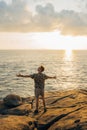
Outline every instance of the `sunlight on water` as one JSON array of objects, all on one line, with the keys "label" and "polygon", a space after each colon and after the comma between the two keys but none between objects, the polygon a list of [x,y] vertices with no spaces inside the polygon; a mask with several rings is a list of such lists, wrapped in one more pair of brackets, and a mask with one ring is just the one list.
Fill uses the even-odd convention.
[{"label": "sunlight on water", "polygon": [[72,53],[73,53],[71,49],[66,49],[65,52],[65,58],[64,56],[65,60],[66,60],[70,61],[72,58]]},{"label": "sunlight on water", "polygon": [[75,78],[76,80],[75,74],[76,70],[76,66],[74,66],[73,61],[73,55],[74,55],[72,50],[70,49],[66,49],[65,51],[63,61],[64,59],[62,69],[62,86],[65,90],[66,88],[69,89],[69,88],[72,89],[77,86],[78,86],[76,82],[74,85]]}]

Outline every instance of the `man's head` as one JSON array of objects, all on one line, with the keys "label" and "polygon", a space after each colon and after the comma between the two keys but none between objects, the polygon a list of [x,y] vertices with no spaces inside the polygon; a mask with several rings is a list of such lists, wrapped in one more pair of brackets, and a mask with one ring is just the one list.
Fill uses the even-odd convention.
[{"label": "man's head", "polygon": [[39,66],[41,67],[38,67],[38,72],[43,72],[44,71],[44,67],[43,66]]}]

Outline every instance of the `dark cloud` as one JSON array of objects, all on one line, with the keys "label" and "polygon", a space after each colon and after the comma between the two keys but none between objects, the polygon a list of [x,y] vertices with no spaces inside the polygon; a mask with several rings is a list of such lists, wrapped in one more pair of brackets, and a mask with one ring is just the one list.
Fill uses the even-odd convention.
[{"label": "dark cloud", "polygon": [[0,31],[6,31],[4,32],[8,31],[17,32],[35,32],[40,31],[38,32],[49,31],[60,30],[61,33],[65,35],[87,35],[87,14],[81,12],[81,13],[70,10],[63,10],[60,12],[56,12],[54,6],[50,3],[46,4],[45,6],[39,5],[36,6],[36,14],[33,15],[31,11],[27,10],[28,3],[27,5],[27,0],[12,0],[12,3],[10,4],[9,5],[2,1],[0,3]]}]

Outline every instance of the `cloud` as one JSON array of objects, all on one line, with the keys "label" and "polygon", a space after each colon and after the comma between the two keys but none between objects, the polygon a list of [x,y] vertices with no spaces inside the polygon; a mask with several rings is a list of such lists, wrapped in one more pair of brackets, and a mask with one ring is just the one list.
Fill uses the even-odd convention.
[{"label": "cloud", "polygon": [[25,31],[25,30],[27,31],[25,27],[26,24],[30,22],[32,18],[32,14],[26,10],[27,3],[25,2],[27,1],[19,0],[12,0],[12,4],[9,5],[2,1],[0,3],[0,31]]},{"label": "cloud", "polygon": [[67,34],[70,35],[87,35],[87,21],[86,23],[87,19],[87,14],[82,13],[78,13],[73,11],[62,10],[64,11],[62,11],[59,13],[59,17],[58,17],[60,25],[59,28],[60,29],[62,34],[67,35]]},{"label": "cloud", "polygon": [[79,9],[83,12],[87,12],[87,0],[77,0],[77,5]]},{"label": "cloud", "polygon": [[87,13],[77,12],[70,10],[63,10],[60,12],[56,12],[54,7],[51,3],[47,3],[47,4],[43,6],[41,5],[37,5],[36,8],[36,12],[33,16],[33,14],[29,9],[29,7],[27,11],[27,9],[28,5],[27,0],[12,0],[12,2],[13,3],[9,4],[4,3],[6,2],[0,1],[0,31],[9,32],[38,32],[49,31],[60,30],[61,34],[66,35],[87,35]]},{"label": "cloud", "polygon": [[77,12],[70,10],[63,10],[60,12],[55,12],[55,10],[53,6],[54,5],[52,5],[48,3],[45,7],[43,7],[40,5],[36,7],[37,14],[36,16],[37,26],[40,32],[42,30],[46,31],[50,31],[58,29],[63,35],[87,35],[87,14]]}]

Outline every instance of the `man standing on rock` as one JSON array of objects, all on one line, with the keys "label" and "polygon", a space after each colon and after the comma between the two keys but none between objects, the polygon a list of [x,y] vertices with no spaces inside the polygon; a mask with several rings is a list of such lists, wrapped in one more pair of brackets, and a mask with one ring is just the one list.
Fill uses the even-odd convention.
[{"label": "man standing on rock", "polygon": [[38,110],[39,100],[39,96],[41,96],[43,101],[44,111],[45,113],[47,111],[45,103],[44,92],[45,80],[50,78],[51,79],[56,79],[56,76],[52,77],[48,76],[43,73],[44,69],[44,68],[45,67],[41,66],[36,70],[39,72],[31,75],[26,75],[18,74],[17,77],[28,77],[33,79],[35,84],[35,96],[36,104],[36,108],[34,112],[34,114],[38,114]]}]

